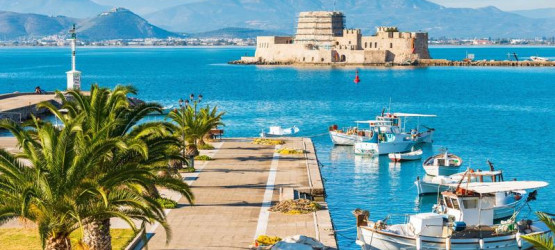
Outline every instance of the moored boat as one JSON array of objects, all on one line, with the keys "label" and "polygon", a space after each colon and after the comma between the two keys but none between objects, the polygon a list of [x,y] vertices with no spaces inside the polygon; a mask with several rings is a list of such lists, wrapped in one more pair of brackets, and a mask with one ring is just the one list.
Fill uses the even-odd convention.
[{"label": "moored boat", "polygon": [[267,137],[272,137],[289,136],[293,135],[299,132],[301,130],[295,126],[294,126],[290,128],[282,128],[279,126],[271,126],[268,132],[263,131],[260,133],[260,137],[264,138]]},{"label": "moored boat", "polygon": [[442,176],[451,175],[459,172],[459,169],[463,162],[461,158],[453,154],[449,153],[445,149],[445,152],[432,156],[428,158],[424,161],[423,166],[427,174],[431,176]]},{"label": "moored boat", "polygon": [[[399,127],[399,133],[403,133],[410,137],[419,143],[433,143],[433,134],[435,129],[420,125],[420,117],[436,117],[435,115],[403,113],[386,113],[382,112],[380,115],[376,116],[376,121],[390,122],[391,127]],[[334,145],[346,145],[350,146],[354,145],[357,141],[361,141],[368,138],[370,133],[367,128],[361,128],[360,124],[357,123],[355,127],[350,127],[339,129],[337,125],[333,125],[329,127],[329,131],[330,137]],[[410,118],[417,118],[417,123],[416,128],[409,131],[405,131],[407,120]]]},{"label": "moored boat", "polygon": [[417,150],[405,153],[389,153],[388,156],[392,161],[396,162],[407,161],[418,160],[422,158],[423,151],[420,149]]},{"label": "moored boat", "polygon": [[391,121],[384,121],[372,120],[364,122],[370,125],[371,136],[355,143],[354,150],[355,154],[372,156],[381,155],[398,152],[405,152],[410,151],[417,142],[414,138],[404,133],[401,133],[400,128],[396,126],[391,126]]},{"label": "moored boat", "polygon": [[[493,207],[489,200],[483,198],[493,193],[506,192],[529,189],[535,189],[547,186],[547,182],[529,181],[524,182],[511,181],[513,182],[483,183],[471,183],[453,192],[443,192],[444,213],[421,213],[408,216],[408,223],[388,225],[387,220],[369,221],[369,212],[356,209],[354,214],[357,218],[357,243],[364,249],[492,249],[526,249],[533,246],[521,238],[522,235],[547,235],[552,232],[543,222],[527,220],[516,221],[516,214],[508,220],[501,224],[494,224],[494,218]],[[529,198],[526,202],[533,200]]]},{"label": "moored boat", "polygon": [[503,172],[499,170],[495,170],[492,163],[488,161],[491,170],[487,171],[468,169],[467,171],[445,176],[446,175],[442,175],[434,176],[426,175],[422,178],[418,177],[415,183],[419,195],[430,194],[436,194],[448,190],[451,185],[459,183],[476,182],[499,182],[504,181]]}]

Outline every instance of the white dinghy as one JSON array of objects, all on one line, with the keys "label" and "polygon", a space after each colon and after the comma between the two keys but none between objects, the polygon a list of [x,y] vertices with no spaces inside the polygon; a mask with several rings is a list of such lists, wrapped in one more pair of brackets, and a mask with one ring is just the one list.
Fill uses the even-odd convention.
[{"label": "white dinghy", "polygon": [[[512,181],[508,182],[486,183],[471,183],[453,192],[442,192],[444,208],[443,212],[421,213],[408,216],[407,223],[388,225],[387,219],[374,222],[369,220],[369,212],[357,209],[354,213],[357,218],[357,239],[356,243],[364,249],[496,249],[527,249],[533,246],[520,237],[524,235],[547,235],[551,233],[550,229],[541,221],[522,220],[517,222],[515,218],[519,210],[515,211],[515,216],[501,224],[494,224],[493,204],[486,198],[496,193],[540,188],[549,185],[545,182],[537,181]],[[526,202],[533,200],[533,197],[529,197]]]},{"label": "white dinghy", "polygon": [[294,126],[290,128],[282,128],[279,126],[271,126],[268,132],[263,131],[260,133],[260,137],[264,138],[267,137],[273,137],[290,136],[295,134],[299,132],[300,131],[298,127]]},{"label": "white dinghy", "polygon": [[405,153],[392,153],[388,154],[389,159],[395,162],[408,161],[416,160],[420,160],[422,157],[423,151],[420,149]]}]

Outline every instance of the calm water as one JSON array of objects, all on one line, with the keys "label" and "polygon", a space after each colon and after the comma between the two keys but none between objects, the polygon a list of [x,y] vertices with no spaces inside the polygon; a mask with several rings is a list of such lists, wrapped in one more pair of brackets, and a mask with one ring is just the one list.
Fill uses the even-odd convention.
[{"label": "calm water", "polygon": [[[503,169],[507,179],[532,180],[544,180],[554,184],[540,191],[539,198],[533,205],[535,209],[555,212],[555,186],[554,167],[555,134],[551,131],[555,126],[555,68],[476,68],[454,67],[412,68],[360,68],[361,83],[354,85],[354,68],[324,69],[308,68],[240,66],[226,65],[227,61],[236,59],[245,54],[253,54],[253,48],[138,48],[79,49],[77,63],[79,70],[83,71],[83,81],[85,86],[95,82],[103,86],[114,86],[118,84],[132,84],[140,90],[139,98],[170,105],[192,93],[203,93],[207,104],[218,105],[227,112],[225,119],[227,136],[256,136],[261,129],[273,125],[291,126],[297,125],[305,136],[312,136],[316,146],[328,195],[327,199],[338,235],[339,244],[342,249],[359,249],[354,243],[355,235],[353,209],[362,208],[370,210],[372,219],[384,218],[388,213],[399,214],[429,211],[435,199],[435,195],[418,199],[413,181],[424,174],[420,161],[393,166],[387,158],[372,159],[355,157],[349,147],[333,147],[327,135],[323,135],[331,124],[346,126],[355,120],[371,119],[392,101],[392,111],[438,114],[437,118],[422,120],[423,124],[436,128],[435,143],[424,152],[429,155],[445,147],[464,158],[466,167],[486,168],[485,159],[493,161],[498,169]],[[65,72],[69,67],[69,50],[65,48],[19,48],[15,49],[0,49],[0,93],[19,91],[32,91],[38,85],[47,90],[65,88]],[[555,58],[555,48],[483,48],[470,47],[466,48],[431,48],[431,55],[436,58],[461,59],[468,53],[474,53],[477,59],[505,59],[507,54],[514,52],[523,57],[536,55]],[[394,222],[401,222],[403,217],[393,217]]]}]

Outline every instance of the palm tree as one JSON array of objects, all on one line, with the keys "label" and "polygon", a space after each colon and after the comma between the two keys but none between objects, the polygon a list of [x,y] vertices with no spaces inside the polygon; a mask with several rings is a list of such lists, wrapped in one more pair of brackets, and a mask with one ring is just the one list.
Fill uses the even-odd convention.
[{"label": "palm tree", "polygon": [[174,123],[174,134],[181,139],[181,148],[184,156],[193,157],[199,155],[197,145],[205,145],[204,137],[210,132],[210,130],[220,125],[223,125],[222,118],[225,112],[218,112],[217,107],[211,108],[208,106],[201,108],[197,113],[197,103],[193,104],[195,105],[182,107],[181,109],[176,109],[170,112],[168,116]]},{"label": "palm tree", "polygon": [[0,224],[15,218],[24,218],[37,224],[39,233],[44,249],[71,249],[69,235],[74,231],[83,227],[81,222],[97,218],[112,217],[118,217],[130,222],[132,218],[144,218],[146,214],[133,211],[124,214],[121,207],[105,206],[98,206],[97,200],[104,200],[106,204],[119,203],[127,204],[137,203],[134,208],[146,209],[151,217],[161,221],[164,215],[163,210],[133,193],[117,193],[110,195],[105,195],[102,189],[97,183],[102,179],[106,182],[115,182],[113,176],[96,176],[91,174],[98,163],[105,157],[111,154],[112,148],[125,147],[119,140],[108,140],[90,146],[85,149],[78,148],[81,139],[79,121],[83,118],[78,116],[74,122],[68,123],[60,131],[51,124],[34,119],[32,123],[26,126],[21,126],[9,120],[0,120],[0,128],[9,130],[17,139],[21,152],[14,155],[0,148]]},{"label": "palm tree", "polygon": [[[76,91],[69,91],[70,98],[66,98],[61,92],[56,93],[62,101],[62,108],[67,110],[67,114],[63,114],[55,107],[48,103],[42,103],[41,107],[47,108],[53,113],[65,124],[70,123],[80,116],[85,116],[80,123],[82,127],[83,147],[107,140],[118,139],[128,145],[128,149],[114,148],[110,155],[98,162],[93,171],[99,176],[116,175],[120,176],[117,182],[107,182],[99,179],[99,184],[107,194],[113,194],[129,192],[134,195],[138,195],[150,202],[155,202],[155,198],[160,197],[155,186],[162,186],[179,192],[192,204],[194,197],[187,184],[183,182],[179,175],[164,175],[160,176],[155,174],[158,170],[168,169],[168,161],[182,158],[177,150],[180,141],[169,132],[170,125],[166,122],[150,122],[139,124],[137,123],[151,112],[161,112],[160,104],[144,103],[133,105],[128,100],[128,94],[135,94],[137,90],[128,86],[117,86],[113,91],[93,85],[88,96]],[[93,249],[111,249],[109,215],[104,218],[84,221],[85,227],[84,243]],[[145,221],[150,223],[154,220],[162,221],[165,226],[165,218],[149,217],[149,211],[143,210]],[[123,204],[113,203],[114,210]],[[130,174],[137,172],[142,175],[137,177]],[[133,193],[137,186],[141,187],[139,192]],[[170,233],[169,228],[165,228],[169,239]],[[133,207],[132,203],[125,207]],[[135,213],[143,211],[139,208]]]},{"label": "palm tree", "polygon": [[[527,241],[534,246],[535,249],[548,250],[555,250],[554,241],[554,240],[553,236],[533,235],[531,236],[521,236],[523,239]],[[540,221],[544,222],[551,232],[555,232],[555,220],[550,216],[545,213],[541,212],[536,213]]]}]

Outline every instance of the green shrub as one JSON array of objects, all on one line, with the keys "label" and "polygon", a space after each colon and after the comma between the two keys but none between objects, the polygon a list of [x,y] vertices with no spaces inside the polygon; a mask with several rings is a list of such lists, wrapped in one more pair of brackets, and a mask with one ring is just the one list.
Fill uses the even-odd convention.
[{"label": "green shrub", "polygon": [[200,156],[196,156],[195,159],[195,160],[206,161],[210,161],[214,159],[209,156],[205,155],[198,155]]},{"label": "green shrub", "polygon": [[178,203],[175,201],[167,198],[161,197],[160,197],[155,200],[165,209],[171,209],[176,208]]},{"label": "green shrub", "polygon": [[207,143],[202,145],[197,145],[197,148],[200,150],[210,150],[214,149],[214,146],[210,144]]},{"label": "green shrub", "polygon": [[183,168],[179,170],[179,172],[184,173],[192,173],[196,171],[196,169],[194,167],[190,166]]}]

